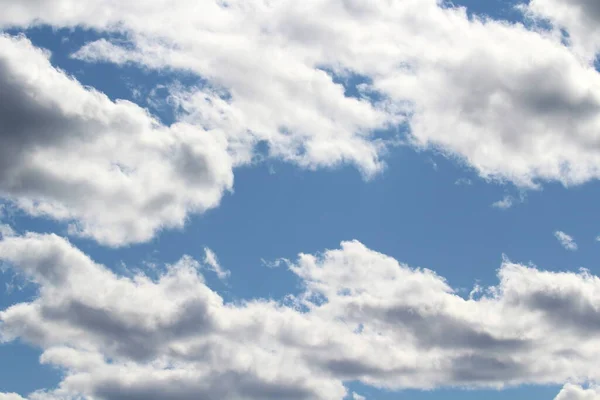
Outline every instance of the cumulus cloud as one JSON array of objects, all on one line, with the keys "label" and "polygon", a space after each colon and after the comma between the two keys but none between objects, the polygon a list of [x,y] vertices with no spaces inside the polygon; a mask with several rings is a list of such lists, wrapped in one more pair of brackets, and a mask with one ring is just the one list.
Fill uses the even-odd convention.
[{"label": "cumulus cloud", "polygon": [[577,251],[578,247],[577,243],[574,241],[573,237],[561,231],[555,231],[554,235],[563,247],[568,250],[573,251]]},{"label": "cumulus cloud", "polygon": [[596,387],[591,387],[586,389],[578,385],[570,384],[566,384],[554,400],[600,400],[600,390]]},{"label": "cumulus cloud", "polygon": [[498,272],[499,285],[485,288],[477,299],[460,297],[443,278],[428,270],[408,267],[355,241],[342,243],[341,248],[316,255],[302,254],[289,270],[300,278],[304,289],[298,296],[289,296],[285,302],[259,299],[229,305],[204,283],[198,262],[187,256],[169,266],[159,278],[119,276],[93,261],[60,236],[31,234],[0,240],[0,259],[40,287],[37,298],[14,305],[0,312],[0,336],[3,341],[20,340],[42,348],[41,362],[61,367],[65,372],[64,380],[50,394],[112,400],[124,398],[165,399],[215,398],[224,399],[342,399],[349,394],[343,383],[351,380],[386,389],[428,389],[447,386],[470,387],[504,387],[510,385],[593,381],[600,378],[598,365],[600,321],[599,307],[600,279],[587,273],[548,272],[505,261]]},{"label": "cumulus cloud", "polygon": [[216,206],[225,191],[231,189],[233,183],[232,162],[223,133],[217,130],[206,130],[184,123],[178,123],[168,127],[162,125],[140,107],[127,101],[114,102],[95,90],[86,88],[50,64],[47,53],[37,49],[25,38],[0,35],[0,134],[3,144],[0,150],[0,194],[31,214],[46,216],[71,223],[71,233],[93,238],[102,243],[112,245],[149,240],[161,227],[182,227],[189,211],[200,212]]},{"label": "cumulus cloud", "polygon": [[[398,114],[409,117],[412,143],[420,147],[435,147],[465,160],[486,177],[506,179],[523,186],[534,187],[541,180],[557,180],[565,184],[581,183],[600,176],[597,132],[600,126],[600,75],[555,33],[530,30],[519,24],[469,18],[464,9],[441,7],[437,1],[369,2],[358,0],[318,0],[303,2],[228,1],[227,5],[204,0],[201,13],[194,12],[199,3],[186,0],[165,8],[163,0],[127,4],[92,1],[87,8],[73,7],[70,0],[59,2],[42,1],[32,5],[10,2],[5,8],[3,23],[24,26],[42,22],[60,26],[83,25],[101,30],[124,29],[131,35],[132,45],[124,47],[104,39],[88,44],[74,55],[83,60],[141,64],[148,68],[173,68],[193,71],[229,93],[230,99],[222,106],[230,112],[218,114],[215,123],[226,126],[237,139],[250,131],[255,138],[268,142],[273,154],[312,168],[347,161],[357,164],[367,176],[381,169],[380,153],[386,149],[383,142],[372,139],[372,131],[404,121]],[[190,119],[206,118],[204,94],[193,91],[177,95]],[[340,76],[365,77],[356,88],[362,100],[347,97],[325,70]]]},{"label": "cumulus cloud", "polygon": [[[442,7],[437,0],[410,0],[399,2],[344,0],[279,1],[236,0],[225,3],[209,0],[122,2],[88,1],[84,8],[75,0],[29,2],[1,1],[0,27],[27,27],[41,23],[61,27],[81,26],[102,31],[125,33],[130,44],[102,39],[84,45],[72,56],[91,62],[133,63],[149,69],[185,70],[201,76],[208,83],[201,87],[171,87],[170,96],[178,111],[176,124],[164,127],[144,110],[129,102],[113,102],[94,90],[87,89],[51,66],[47,55],[24,40],[2,36],[0,58],[3,99],[1,114],[5,146],[1,154],[0,192],[30,213],[73,222],[72,231],[112,245],[149,240],[162,227],[181,227],[189,214],[216,206],[224,192],[232,188],[234,166],[251,162],[257,142],[267,144],[269,155],[312,169],[351,163],[368,178],[384,169],[384,155],[389,146],[398,144],[397,130],[405,121],[409,125],[408,142],[419,148],[435,148],[474,167],[481,176],[532,188],[547,180],[573,185],[600,177],[600,75],[573,46],[566,46],[554,32],[527,29],[524,25],[468,17],[465,9]],[[584,10],[573,14],[576,21],[597,15],[591,1],[533,0],[528,7],[529,13],[551,16],[558,6]],[[561,22],[578,41],[577,23]],[[339,80],[347,82],[356,95],[349,96]]]},{"label": "cumulus cloud", "polygon": [[25,400],[24,398],[19,395],[15,393],[0,393],[0,400]]}]

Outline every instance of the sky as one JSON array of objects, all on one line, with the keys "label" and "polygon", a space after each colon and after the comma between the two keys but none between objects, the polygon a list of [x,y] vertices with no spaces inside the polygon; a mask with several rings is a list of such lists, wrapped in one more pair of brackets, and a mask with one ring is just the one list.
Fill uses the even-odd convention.
[{"label": "sky", "polygon": [[505,399],[600,400],[600,268],[600,217],[596,211],[600,190],[600,6],[593,0],[474,1],[398,0],[183,0],[179,1],[41,0],[34,2],[0,1],[0,291],[0,400],[101,400],[168,399],[270,400]]}]

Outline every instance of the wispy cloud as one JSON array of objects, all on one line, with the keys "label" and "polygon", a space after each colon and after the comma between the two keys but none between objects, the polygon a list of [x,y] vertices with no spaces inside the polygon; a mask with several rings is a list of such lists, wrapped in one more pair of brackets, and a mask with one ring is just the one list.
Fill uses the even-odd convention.
[{"label": "wispy cloud", "polygon": [[473,184],[472,180],[468,178],[460,178],[455,181],[455,185],[462,185],[469,186]]},{"label": "wispy cloud", "polygon": [[219,279],[223,280],[229,277],[231,273],[230,271],[225,269],[219,264],[218,259],[215,253],[209,248],[205,246],[204,250],[205,254],[204,263],[211,271],[215,272]]},{"label": "wispy cloud", "polygon": [[492,207],[504,210],[509,208],[513,206],[515,199],[513,196],[507,195],[502,199],[493,203]]},{"label": "wispy cloud", "polygon": [[273,261],[269,261],[264,259],[261,259],[262,264],[268,268],[278,268],[282,266],[282,265],[286,265],[288,266],[292,264],[289,259],[283,258],[279,258]]},{"label": "wispy cloud", "polygon": [[578,246],[574,240],[573,237],[561,231],[555,231],[554,235],[563,247],[568,250],[572,251],[576,251],[578,248]]}]

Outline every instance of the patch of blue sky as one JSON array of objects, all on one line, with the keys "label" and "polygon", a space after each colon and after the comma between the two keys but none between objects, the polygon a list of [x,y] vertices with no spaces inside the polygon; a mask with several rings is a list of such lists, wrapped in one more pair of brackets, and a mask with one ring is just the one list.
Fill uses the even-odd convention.
[{"label": "patch of blue sky", "polygon": [[354,382],[346,384],[350,393],[354,392],[364,397],[368,400],[434,400],[441,399],[479,400],[483,399],[490,400],[504,400],[508,398],[516,400],[529,400],[533,399],[548,400],[553,399],[560,390],[561,386],[527,386],[516,388],[510,388],[501,390],[489,389],[472,390],[458,389],[442,389],[425,391],[417,390],[393,391],[378,389]]},{"label": "patch of blue sky", "polygon": [[457,6],[466,8],[467,12],[470,17],[487,17],[498,20],[505,20],[511,22],[522,22],[523,18],[522,12],[516,7],[521,4],[528,4],[528,0],[453,0],[444,0],[443,4],[447,7]]},{"label": "patch of blue sky", "polygon": [[4,391],[9,393],[13,392],[25,395],[34,391],[55,387],[60,382],[62,375],[61,371],[51,366],[39,363],[40,351],[26,344],[17,341],[9,344],[0,344],[0,357],[4,367],[0,376],[0,387]]},{"label": "patch of blue sky", "polygon": [[372,89],[371,87],[373,83],[372,79],[368,76],[362,75],[352,71],[336,71],[332,68],[322,67],[320,69],[330,75],[334,83],[344,86],[344,93],[346,97],[350,97],[362,99],[366,99],[372,103],[376,103],[381,101],[385,98],[382,94]]},{"label": "patch of blue sky", "polygon": [[[36,390],[55,386],[60,382],[62,373],[49,365],[43,365],[38,361],[42,351],[19,341],[4,343],[0,341],[0,359],[7,368],[3,368],[0,377],[0,387],[3,391],[20,393],[24,395]],[[7,265],[0,265],[0,310],[4,310],[15,304],[35,298],[37,294],[37,287],[20,276],[16,275]],[[20,215],[20,213],[11,211],[9,207],[9,212],[3,212],[3,217],[0,223],[10,224],[14,228],[18,227],[27,230],[51,232],[58,227],[56,223],[39,218],[34,219]],[[23,218],[29,219],[30,223],[29,227],[20,225]]]}]

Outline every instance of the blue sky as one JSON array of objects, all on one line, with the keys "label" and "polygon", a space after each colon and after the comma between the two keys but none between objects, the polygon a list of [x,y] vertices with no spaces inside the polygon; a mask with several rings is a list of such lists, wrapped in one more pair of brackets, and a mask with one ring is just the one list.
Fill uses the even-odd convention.
[{"label": "blue sky", "polygon": [[[399,49],[400,55],[432,75],[415,73],[415,94],[409,78],[399,78],[385,66],[398,64],[396,60],[373,60],[374,66],[357,61],[350,66],[345,51],[359,51],[354,48],[340,50],[325,34],[318,41],[296,45],[314,32],[319,35],[317,12],[309,7],[302,12],[315,18],[314,26],[290,39],[290,54],[280,53],[305,67],[318,43],[333,55],[324,57],[318,68],[330,61],[331,67],[325,69],[333,86],[336,82],[344,86],[342,92],[305,105],[308,111],[296,120],[294,112],[305,104],[302,83],[297,96],[288,95],[289,104],[270,99],[268,87],[253,85],[264,77],[252,75],[255,66],[242,55],[237,59],[233,50],[225,55],[201,51],[204,41],[182,29],[180,34],[141,26],[134,16],[126,20],[131,9],[123,10],[121,25],[103,21],[103,18],[74,13],[69,19],[54,13],[36,17],[37,10],[14,7],[0,21],[7,43],[17,43],[27,57],[8,52],[1,56],[41,75],[44,67],[28,67],[38,61],[33,55],[39,47],[51,51],[49,76],[70,75],[79,88],[91,87],[107,96],[112,103],[125,98],[152,113],[162,128],[176,130],[179,122],[205,135],[214,133],[205,126],[214,126],[229,147],[240,143],[252,157],[245,157],[245,153],[226,147],[232,160],[207,158],[209,169],[221,161],[234,180],[229,186],[227,178],[216,178],[208,189],[201,189],[201,191],[182,195],[181,206],[185,212],[181,223],[171,217],[169,205],[156,211],[156,219],[135,202],[123,212],[136,214],[132,219],[111,217],[118,214],[125,195],[112,203],[112,198],[97,198],[109,206],[95,211],[90,198],[110,190],[91,191],[78,197],[79,186],[69,186],[79,175],[67,176],[70,169],[89,168],[85,158],[95,159],[98,153],[103,167],[104,149],[74,148],[71,144],[63,149],[60,139],[66,133],[46,131],[57,138],[55,146],[40,141],[42,148],[57,149],[82,164],[56,164],[65,171],[66,191],[57,196],[46,185],[20,190],[13,178],[0,177],[0,191],[3,197],[2,223],[15,232],[4,235],[0,256],[0,399],[139,398],[139,393],[125,394],[125,385],[113,391],[101,389],[104,370],[72,366],[64,361],[41,363],[39,358],[65,347],[83,354],[94,351],[106,358],[107,366],[129,362],[146,369],[153,359],[142,361],[112,352],[114,345],[74,322],[73,329],[84,329],[70,340],[66,316],[60,325],[27,326],[33,319],[23,319],[22,323],[10,310],[18,304],[58,307],[51,302],[50,292],[63,294],[67,300],[70,287],[53,286],[33,273],[32,257],[39,255],[40,272],[52,260],[43,258],[44,251],[35,247],[48,240],[46,233],[69,239],[69,251],[81,251],[120,277],[132,277],[137,272],[157,280],[185,254],[197,261],[206,286],[242,314],[245,301],[270,299],[287,307],[290,294],[301,300],[312,278],[291,271],[298,263],[298,253],[322,255],[328,250],[340,249],[341,242],[355,240],[363,244],[367,253],[378,252],[414,268],[432,269],[465,300],[476,285],[488,288],[499,284],[499,270],[507,258],[538,273],[568,271],[568,277],[582,286],[582,296],[590,296],[590,309],[598,305],[595,295],[600,292],[597,281],[586,281],[579,272],[584,267],[594,277],[600,274],[596,260],[600,245],[595,238],[600,234],[595,200],[600,196],[594,116],[600,111],[600,78],[591,66],[600,42],[600,34],[585,31],[587,20],[569,32],[574,42],[564,45],[547,31],[534,29],[515,8],[517,1],[455,1],[454,6],[464,6],[471,19],[461,20],[459,14],[445,14],[436,4],[424,7],[434,7],[439,24],[449,31],[457,31],[457,47],[490,30],[490,39],[464,52],[469,54],[459,61],[436,46],[430,32],[437,21],[420,20],[410,10],[394,9],[401,18],[417,21],[415,30],[399,31],[399,36],[418,33]],[[313,365],[307,362],[307,382],[322,374],[328,378],[320,398],[341,398],[335,388],[346,387],[345,399],[593,399],[597,397],[556,397],[568,381],[578,384],[589,396],[599,396],[594,385],[600,376],[583,361],[565,360],[565,372],[554,370],[545,377],[534,365],[516,387],[495,390],[496,385],[513,385],[516,378],[483,378],[479,387],[476,380],[461,382],[447,378],[453,371],[442,371],[420,388],[406,384],[406,379],[395,372],[340,378],[334,372],[313,372]],[[549,28],[569,31],[571,20],[563,20],[553,12],[561,0],[532,1],[530,11],[539,21],[550,22]],[[212,88],[226,88],[228,105],[217,117],[208,118],[193,95],[210,95]],[[475,59],[485,60],[493,56],[476,52],[496,45],[508,65],[480,76],[487,67],[473,67],[473,73],[456,74],[452,68],[469,69]],[[149,154],[148,168],[155,168],[150,182],[165,186],[165,194],[175,189],[162,179],[160,168],[171,171],[170,156]],[[305,72],[296,64],[278,71],[278,58],[261,60],[265,64],[260,73],[278,87],[283,71],[297,71],[299,77]],[[115,117],[107,126],[118,143],[128,146],[129,128],[142,119],[138,114],[122,131],[113,127],[128,117]],[[309,149],[329,148],[328,129],[333,125],[335,133],[348,131],[325,158]],[[481,90],[506,91],[503,106],[478,101]],[[494,337],[505,335],[503,319],[509,319],[508,313],[488,324],[476,325]],[[220,266],[231,274],[221,280],[204,260],[207,248],[215,252]],[[553,56],[542,60],[543,50],[531,57],[514,39],[523,34],[523,47],[539,44],[551,48]],[[591,346],[585,335],[565,338],[567,349],[583,353]],[[433,120],[446,112],[437,98],[454,97],[458,112],[447,119]],[[157,227],[140,234],[125,230],[146,218]],[[173,390],[173,398],[214,398],[205,393],[190,391],[188,396],[167,386],[162,394]],[[550,74],[546,81],[561,79],[556,87],[537,87],[531,76]],[[315,93],[331,93],[319,84],[320,75],[311,75],[316,80],[307,96],[320,99]],[[544,312],[516,308],[514,318],[536,318]],[[557,231],[568,235],[577,244],[575,251],[564,246],[557,238]],[[135,170],[145,157],[143,150],[125,158]],[[262,121],[261,111],[247,104],[262,104],[272,111],[272,120]],[[7,144],[20,131],[12,131],[7,115],[6,127],[0,129]],[[221,399],[254,399],[246,392],[221,394]],[[40,145],[32,146],[19,162],[26,167]],[[217,201],[204,200],[202,190],[219,191]],[[298,350],[286,347],[285,341],[274,352],[288,356]],[[374,20],[364,24],[364,31],[379,37]],[[166,358],[180,368],[194,370],[199,366]],[[377,96],[362,93],[356,86],[366,82]],[[399,336],[389,336],[398,349],[409,346]],[[102,112],[81,119],[90,123],[89,131],[95,135],[94,118]],[[409,44],[423,40],[423,58]],[[339,65],[352,72],[345,80],[336,74]],[[496,21],[479,25],[474,16],[485,15]],[[92,227],[78,232],[68,229],[73,222]],[[48,329],[47,340],[31,334],[36,329]],[[227,35],[221,37],[224,47],[238,48]],[[35,204],[50,204],[36,212],[26,206],[32,200]],[[264,322],[279,319],[274,309],[264,315]],[[119,307],[94,305],[109,315]],[[350,264],[357,270],[377,267],[367,263]],[[67,255],[56,265],[70,272]],[[525,364],[530,354],[515,353],[514,358]],[[395,325],[412,323],[399,321],[382,326],[394,333]],[[3,67],[13,74],[10,83],[27,76]],[[106,51],[93,43],[110,43],[117,47]],[[419,359],[438,345],[418,349]],[[100,177],[90,176],[90,187],[105,181]],[[36,245],[25,232],[42,234]],[[189,206],[192,196],[199,196],[200,207]],[[16,167],[7,176],[25,179]],[[283,36],[289,32],[276,24],[264,24],[273,30],[282,29]],[[555,95],[558,107],[541,101]],[[65,328],[63,340],[48,339]],[[473,148],[491,148],[485,158]],[[73,211],[64,218],[57,204]],[[75,137],[81,128],[68,131],[70,124],[63,131]],[[215,56],[216,69],[203,63]],[[275,333],[273,338],[256,338],[256,342],[279,340]],[[490,293],[474,295],[504,301]],[[575,108],[590,103],[591,113]],[[561,323],[543,320],[535,327]],[[408,102],[415,106],[408,113],[402,107]],[[278,125],[279,132],[269,132],[269,124]],[[375,173],[371,173],[372,162],[381,163]],[[366,15],[359,0],[351,2]],[[133,142],[133,147],[142,149],[145,142]],[[86,376],[79,384],[69,377]],[[474,350],[476,355],[487,356],[486,350]],[[292,384],[283,377],[278,387]],[[243,68],[242,81],[233,76]],[[561,275],[551,274],[548,279],[562,280]],[[97,1],[100,10],[112,6]],[[526,22],[529,30],[512,24]],[[17,42],[21,34],[31,43]],[[291,126],[288,136],[277,134]],[[570,3],[576,10],[584,1]],[[527,336],[534,339],[537,331],[534,328]],[[355,132],[370,132],[366,139]],[[118,49],[127,49],[122,60]],[[430,90],[433,81],[440,92]],[[543,121],[541,129],[531,121]],[[294,143],[302,143],[295,154]],[[50,93],[60,100],[61,92]],[[181,185],[182,193],[192,189]],[[211,105],[219,103],[214,96]]]}]

